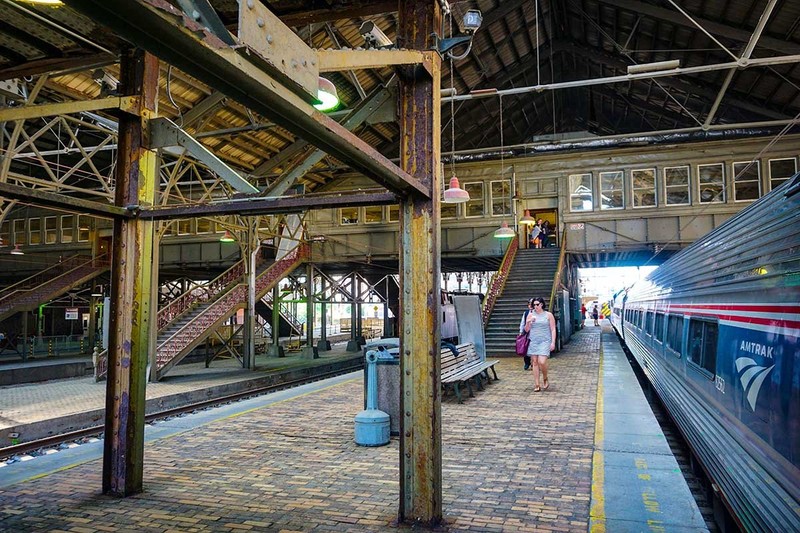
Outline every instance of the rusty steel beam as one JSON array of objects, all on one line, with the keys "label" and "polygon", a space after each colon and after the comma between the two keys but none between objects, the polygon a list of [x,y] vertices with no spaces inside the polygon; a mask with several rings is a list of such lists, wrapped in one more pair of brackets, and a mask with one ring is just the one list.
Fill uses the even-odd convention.
[{"label": "rusty steel beam", "polygon": [[0,182],[0,198],[18,200],[24,203],[43,207],[47,207],[80,214],[86,214],[106,218],[133,218],[134,212],[126,208],[78,198],[39,189],[12,184],[5,182]]},{"label": "rusty steel beam", "polygon": [[[152,221],[116,219],[113,226],[112,267],[109,337],[102,486],[104,493],[119,496],[127,496],[143,491],[145,391],[151,321],[150,317],[153,245]],[[123,95],[138,95],[141,106],[136,114],[122,113],[119,124],[119,158],[116,168],[116,189],[115,204],[119,207],[134,205],[145,206],[154,204],[157,178],[156,153],[144,149],[145,119],[156,110],[159,70],[157,58],[140,50],[128,50],[122,54],[120,77]]]},{"label": "rusty steel beam", "polygon": [[[442,521],[442,476],[440,322],[440,172],[439,168],[441,115],[440,108],[441,60],[436,56],[430,71],[417,67],[399,68],[399,93],[400,155],[401,167],[422,181],[430,193],[427,198],[413,196],[402,200],[400,210],[400,334],[401,386],[400,466],[399,521],[434,528]],[[398,41],[414,50],[425,50],[434,47],[433,37],[441,26],[441,14],[439,3],[428,0],[400,0],[399,5]]]},{"label": "rusty steel beam", "polygon": [[164,0],[121,0],[111,3],[104,0],[65,0],[69,6],[94,20],[107,26],[127,40],[159,57],[244,105],[260,113],[282,127],[349,165],[391,191],[403,196],[411,194],[427,197],[428,190],[420,181],[398,167],[372,147],[329,117],[317,111],[295,93],[283,86],[273,77],[246,58],[247,50],[228,46]]},{"label": "rusty steel beam", "polygon": [[316,194],[300,196],[273,198],[256,197],[239,199],[203,204],[157,207],[143,209],[137,214],[140,218],[150,220],[168,220],[197,217],[224,215],[234,215],[247,216],[298,213],[310,210],[349,207],[398,204],[398,198],[394,193],[384,192],[365,193],[361,191],[345,191],[328,194]]}]

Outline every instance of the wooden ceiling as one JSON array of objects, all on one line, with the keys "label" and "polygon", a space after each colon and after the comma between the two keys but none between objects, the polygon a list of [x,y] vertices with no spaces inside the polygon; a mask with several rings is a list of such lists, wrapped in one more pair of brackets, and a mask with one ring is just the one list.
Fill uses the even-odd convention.
[{"label": "wooden ceiling", "polygon": [[[470,0],[451,3],[455,17],[472,8],[483,12],[483,24],[474,37],[471,51],[461,60],[443,60],[442,88],[454,87],[459,95],[625,75],[630,65],[677,59],[683,68],[723,64],[743,54],[768,4],[773,7],[749,57],[755,59],[800,55],[800,2],[753,0]],[[578,136],[605,136],[642,132],[669,131],[709,124],[761,125],[794,119],[800,114],[800,74],[795,60],[744,69],[697,70],[691,74],[603,84],[577,84],[573,87],[459,101],[453,104],[455,140],[451,139],[451,104],[442,105],[442,151],[480,150]],[[91,99],[114,91],[113,82],[118,73],[117,54],[123,42],[101,26],[66,6],[54,8],[12,0],[0,0],[0,80],[18,80],[19,94],[3,93],[10,106],[43,74],[50,74],[37,102]],[[263,184],[282,174],[292,162],[272,166],[269,162],[295,141],[294,136],[176,69],[162,65],[160,114],[174,119],[229,164]],[[396,33],[396,2],[353,0],[283,0],[264,2],[313,48],[357,48],[365,45],[358,29],[363,21],[372,20],[394,41]],[[329,74],[339,90],[343,110],[354,108],[374,90],[391,82],[393,70],[385,68]],[[393,121],[368,120],[353,131],[389,158],[397,157],[398,127]],[[302,178],[311,190],[350,170],[333,158],[325,158]],[[235,35],[239,3],[235,0],[210,0],[223,23]],[[456,25],[446,18],[446,32]],[[54,137],[49,142],[55,147],[61,142]]]}]

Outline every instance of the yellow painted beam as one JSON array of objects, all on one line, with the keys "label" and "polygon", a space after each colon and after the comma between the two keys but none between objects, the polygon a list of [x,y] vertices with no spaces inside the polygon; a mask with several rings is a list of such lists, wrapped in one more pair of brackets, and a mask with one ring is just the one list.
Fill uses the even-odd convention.
[{"label": "yellow painted beam", "polygon": [[21,120],[82,112],[117,108],[127,112],[135,107],[135,97],[108,97],[99,99],[80,101],[73,101],[60,103],[35,105],[29,106],[0,109],[0,122]]},{"label": "yellow painted beam", "polygon": [[429,52],[413,50],[318,50],[319,66],[319,72],[331,72],[351,70],[359,70],[401,65],[411,65],[422,64],[430,73],[430,66],[432,62],[432,56],[436,52]]}]

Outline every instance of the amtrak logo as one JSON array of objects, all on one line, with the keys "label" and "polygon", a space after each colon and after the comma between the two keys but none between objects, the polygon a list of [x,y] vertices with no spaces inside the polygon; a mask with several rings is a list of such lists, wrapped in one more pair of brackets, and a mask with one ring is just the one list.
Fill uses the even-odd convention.
[{"label": "amtrak logo", "polygon": [[735,364],[749,404],[752,410],[755,412],[758,395],[761,387],[764,381],[775,365],[768,367],[758,366],[754,360],[748,357],[741,357],[735,360]]}]

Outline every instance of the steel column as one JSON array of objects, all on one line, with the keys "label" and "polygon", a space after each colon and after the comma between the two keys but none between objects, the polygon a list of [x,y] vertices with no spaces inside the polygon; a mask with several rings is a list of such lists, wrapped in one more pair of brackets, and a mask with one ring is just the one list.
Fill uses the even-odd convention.
[{"label": "steel column", "polygon": [[[400,486],[399,521],[431,527],[438,525],[442,519],[442,450],[441,445],[440,348],[440,181],[439,170],[440,148],[440,57],[433,55],[430,73],[422,68],[407,67],[399,70],[400,167],[425,185],[429,193],[428,198],[414,194],[401,202],[400,209],[400,342],[401,364]],[[424,50],[434,47],[431,36],[441,28],[441,11],[438,3],[427,0],[401,0],[399,4],[398,45],[404,48]]]},{"label": "steel column", "polygon": [[313,346],[313,333],[315,317],[314,316],[314,268],[313,264],[309,262],[306,266],[306,329],[306,344],[302,353],[304,357],[314,359],[319,357],[317,349]]},{"label": "steel column", "polygon": [[255,329],[256,321],[255,317],[256,311],[256,261],[260,248],[257,230],[257,218],[250,218],[248,222],[248,228],[246,241],[242,249],[243,256],[245,260],[247,283],[247,304],[244,317],[243,340],[243,368],[255,369]]},{"label": "steel column", "polygon": [[[151,221],[118,219],[114,220],[112,255],[112,272],[104,451],[102,480],[104,493],[125,497],[143,490],[143,460],[146,370],[149,343],[151,278],[153,238]],[[127,50],[122,53],[120,72],[123,94],[140,96],[140,107],[134,115],[122,114],[119,125],[119,158],[116,169],[116,206],[123,207],[134,205],[152,205],[154,201],[157,166],[156,154],[143,148],[144,121],[153,114],[156,104],[159,71],[157,58],[140,50]]]}]

